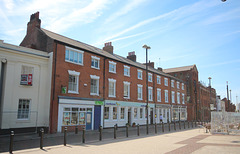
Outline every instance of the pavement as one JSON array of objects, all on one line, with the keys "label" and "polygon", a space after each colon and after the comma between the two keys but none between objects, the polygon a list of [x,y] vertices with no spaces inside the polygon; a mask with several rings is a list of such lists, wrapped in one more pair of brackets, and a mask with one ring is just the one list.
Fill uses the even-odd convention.
[{"label": "pavement", "polygon": [[[206,133],[205,129],[197,127],[183,129],[177,128],[174,130],[172,125],[169,132],[168,127],[165,124],[164,133],[161,126],[158,127],[158,131],[156,134],[155,131],[154,126],[150,126],[149,133],[150,134],[146,135],[146,131],[144,126],[141,127],[140,132],[140,136],[137,136],[136,132],[137,128],[129,128],[129,137],[126,137],[126,133],[124,128],[119,128],[117,131],[117,138],[113,139],[112,129],[108,129],[104,130],[103,135],[103,140],[99,142],[99,133],[92,131],[86,133],[86,143],[82,143],[81,134],[68,134],[67,142],[67,146],[63,146],[63,136],[60,134],[55,134],[55,136],[48,136],[48,138],[44,138],[44,145],[43,149],[39,149],[39,138],[35,139],[20,140],[15,142],[14,149],[13,153],[18,153],[20,154],[25,153],[29,154],[34,153],[74,153],[89,154],[93,153],[102,154],[100,153],[109,154],[115,153],[118,154],[129,153],[133,154],[137,153],[144,154],[151,154],[168,153],[166,154],[187,153],[185,154],[192,153],[196,154],[205,153],[215,153],[219,154],[224,153],[233,153],[239,154],[240,148],[240,136],[228,135],[213,135],[209,133]],[[0,142],[0,148],[4,148],[4,146],[10,146],[5,142]],[[2,150],[3,153],[8,153],[8,150]],[[38,147],[35,146],[29,147],[29,145],[34,145],[38,145]],[[23,147],[19,149],[17,147]]]}]

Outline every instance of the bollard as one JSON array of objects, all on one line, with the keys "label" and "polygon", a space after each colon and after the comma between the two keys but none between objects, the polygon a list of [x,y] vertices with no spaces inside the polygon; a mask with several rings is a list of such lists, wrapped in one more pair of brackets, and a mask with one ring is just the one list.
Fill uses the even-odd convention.
[{"label": "bollard", "polygon": [[78,134],[78,126],[76,126],[75,129],[75,134]]},{"label": "bollard", "polygon": [[164,132],[164,122],[162,120],[162,132]]},{"label": "bollard", "polygon": [[169,133],[171,129],[171,128],[169,120],[168,121]]},{"label": "bollard", "polygon": [[116,139],[116,125],[114,125],[114,139]]},{"label": "bollard", "polygon": [[67,131],[67,127],[65,127],[64,132],[64,146],[66,146],[66,141]]},{"label": "bollard", "polygon": [[176,132],[176,124],[174,120],[174,129]]},{"label": "bollard", "polygon": [[155,134],[157,134],[157,123],[155,121]]},{"label": "bollard", "polygon": [[102,141],[102,126],[99,126],[99,140]]},{"label": "bollard", "polygon": [[11,131],[10,138],[9,152],[11,154],[12,154],[13,148],[13,141],[14,135],[14,131]]},{"label": "bollard", "polygon": [[82,143],[85,143],[85,127],[83,127],[82,138]]},{"label": "bollard", "polygon": [[185,119],[184,122],[184,129],[186,129],[185,124]]},{"label": "bollard", "polygon": [[44,129],[42,127],[41,132],[40,145],[40,149],[43,149],[43,141]]},{"label": "bollard", "polygon": [[138,123],[137,128],[137,134],[139,137],[140,133],[140,127]]},{"label": "bollard", "polygon": [[181,121],[179,119],[179,130],[181,130]]},{"label": "bollard", "polygon": [[126,137],[128,137],[128,129],[129,125],[127,123],[126,125]]}]

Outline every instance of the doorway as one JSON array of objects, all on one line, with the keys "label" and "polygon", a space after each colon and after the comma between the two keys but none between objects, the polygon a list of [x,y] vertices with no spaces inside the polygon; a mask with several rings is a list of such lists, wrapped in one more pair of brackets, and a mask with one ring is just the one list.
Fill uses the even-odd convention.
[{"label": "doorway", "polygon": [[128,108],[128,123],[130,126],[131,122],[131,108]]},{"label": "doorway", "polygon": [[150,108],[150,124],[153,124],[153,108]]}]

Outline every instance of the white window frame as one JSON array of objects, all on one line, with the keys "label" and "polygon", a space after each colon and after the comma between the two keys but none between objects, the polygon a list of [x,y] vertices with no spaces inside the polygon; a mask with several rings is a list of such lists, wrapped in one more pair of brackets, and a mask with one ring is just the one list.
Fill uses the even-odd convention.
[{"label": "white window frame", "polygon": [[[116,62],[110,61],[109,62],[109,72],[111,73],[115,73],[116,75]],[[111,69],[110,71],[110,65],[111,65],[115,66],[112,68],[114,68],[113,72]]]},{"label": "white window frame", "polygon": [[152,73],[148,73],[148,82],[152,82],[153,80]]},{"label": "white window frame", "polygon": [[139,97],[138,93],[139,95],[139,89],[137,89],[138,100],[143,100],[143,85],[139,84],[137,84],[138,88],[141,88],[141,97]]},{"label": "white window frame", "polygon": [[181,93],[177,92],[177,103],[180,104],[180,94]]},{"label": "white window frame", "polygon": [[[100,69],[100,58],[95,56],[91,56],[91,68],[98,69]],[[98,63],[98,67],[92,66],[92,60],[96,60]]]},{"label": "white window frame", "polygon": [[[153,101],[153,87],[148,87],[148,99],[149,101]],[[150,94],[150,92],[151,92],[151,93]],[[150,96],[151,96],[151,97],[150,98]]]},{"label": "white window frame", "polygon": [[[130,77],[130,67],[125,65],[124,66],[124,76],[126,76]],[[128,71],[127,70],[128,74],[125,74],[125,69],[129,70]]]},{"label": "white window frame", "polygon": [[[79,65],[83,65],[84,63],[83,64],[84,55],[84,51],[76,49],[66,46],[65,47],[65,61],[71,63]],[[74,58],[73,57],[73,61],[70,61],[70,51],[73,51],[73,56],[74,56],[74,52],[78,52],[76,53],[80,54],[78,53],[82,54],[82,61],[81,59],[82,63],[79,63],[79,55],[77,58],[77,62],[74,62]],[[69,57],[67,60],[66,57],[66,53],[67,55],[66,50],[69,50],[68,57]]]},{"label": "white window frame", "polygon": [[[124,86],[127,85],[128,87],[128,96],[126,97],[127,96],[122,96],[126,99],[130,99],[130,82],[124,81],[123,82]],[[124,91],[124,88],[123,86],[123,90]],[[123,94],[125,93],[123,92]]]},{"label": "white window frame", "polygon": [[[133,109],[133,115],[134,119],[138,119],[138,109],[139,108],[135,107]],[[135,111],[136,111],[136,112],[135,113]]]},{"label": "white window frame", "polygon": [[166,90],[164,91],[165,103],[167,103],[169,102],[168,90]]},{"label": "white window frame", "polygon": [[90,75],[90,78],[96,80],[97,80],[97,93],[92,93],[91,90],[91,82],[90,85],[90,95],[95,95],[99,96],[99,81],[100,77],[95,75]]},{"label": "white window frame", "polygon": [[[29,99],[19,99],[18,102],[18,109],[17,116],[17,120],[29,120],[30,119],[31,105],[31,101],[33,100]],[[22,100],[29,101],[29,105],[27,106],[29,106],[27,116],[27,118],[20,118],[18,117],[21,115],[21,117],[24,113],[23,109],[22,111],[21,109],[21,114],[20,115],[19,114],[19,106],[20,100]],[[23,104],[22,105],[23,107]]]},{"label": "white window frame", "polygon": [[186,94],[182,93],[182,104],[185,104],[185,95]]},{"label": "white window frame", "polygon": [[180,89],[180,84],[177,80],[177,89]]},{"label": "white window frame", "polygon": [[[110,106],[105,106],[104,109],[104,120],[109,120],[110,118]],[[107,112],[106,113],[105,108],[108,108],[108,119],[105,119],[105,116]]]},{"label": "white window frame", "polygon": [[[142,80],[143,79],[142,74],[143,71],[138,69],[138,71],[137,69],[138,73],[137,76],[138,74],[138,79]],[[139,72],[141,75],[141,77],[139,77]]]},{"label": "white window frame", "polygon": [[76,91],[69,90],[69,87],[68,89],[68,93],[79,94],[79,78],[80,72],[72,71],[73,70],[68,70],[69,75],[75,76],[77,81],[76,86],[77,84]]},{"label": "white window frame", "polygon": [[164,78],[164,85],[167,86],[168,86],[168,78]]},{"label": "white window frame", "polygon": [[[112,117],[113,121],[117,121],[118,119],[118,109],[119,111],[118,106],[113,106],[112,109]],[[114,119],[114,108],[116,108],[116,119]]]},{"label": "white window frame", "polygon": [[115,99],[116,95],[116,80],[114,79],[110,79],[109,77],[108,81],[109,81],[109,85],[111,84],[110,83],[113,83],[114,85],[114,90],[113,88],[114,92],[113,91],[114,95],[110,95],[110,88],[109,90],[110,86],[109,87],[108,90],[109,95],[107,96],[112,97],[114,97]]},{"label": "white window frame", "polygon": [[161,84],[161,76],[158,76],[157,74],[157,84]]},{"label": "white window frame", "polygon": [[172,101],[172,103],[175,103],[175,92],[173,90],[171,93]]},{"label": "white window frame", "polygon": [[[120,120],[124,120],[125,118],[125,109],[126,111],[125,107],[121,107],[120,110]],[[124,112],[122,114],[122,110],[123,108]],[[123,114],[123,119],[122,117]]]},{"label": "white window frame", "polygon": [[174,88],[174,82],[176,81],[172,80],[171,81],[171,87]]},{"label": "white window frame", "polygon": [[[157,101],[160,102],[161,102],[161,89],[159,88],[157,88]],[[159,96],[159,94],[160,94],[160,95]],[[159,97],[160,97],[160,98],[159,99]]]},{"label": "white window frame", "polygon": [[182,83],[182,90],[184,90],[184,83]]}]

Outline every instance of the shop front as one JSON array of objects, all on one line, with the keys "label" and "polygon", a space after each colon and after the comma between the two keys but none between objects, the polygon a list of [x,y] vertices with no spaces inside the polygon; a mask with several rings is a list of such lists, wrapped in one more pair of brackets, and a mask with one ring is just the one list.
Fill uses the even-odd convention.
[{"label": "shop front", "polygon": [[[117,101],[109,100],[105,100],[104,107],[104,128],[111,127],[112,127],[116,124],[119,126],[125,126],[127,123],[132,126],[137,125],[137,124],[142,125],[146,124],[147,114],[146,107],[146,103],[131,102]],[[150,104],[149,102],[148,114],[149,112],[149,122],[150,124],[152,120],[153,122],[154,114],[154,104]]]},{"label": "shop front", "polygon": [[160,123],[160,117],[162,114],[163,122],[166,123],[168,122],[168,119],[170,123],[171,121],[171,113],[170,115],[171,110],[171,106],[166,104],[156,104],[156,122],[159,123]]},{"label": "shop front", "polygon": [[183,121],[187,120],[187,107],[185,106],[173,106],[172,109],[172,120],[175,121],[179,121],[179,118],[182,122]]},{"label": "shop front", "polygon": [[75,127],[79,127],[77,128],[81,129],[85,126],[86,130],[90,130],[97,129],[101,124],[102,126],[102,121],[103,103],[102,101],[89,101],[85,100],[67,99],[59,99],[59,105],[58,124],[58,132],[62,132],[64,129],[64,127],[67,127],[69,131],[74,131]]}]

